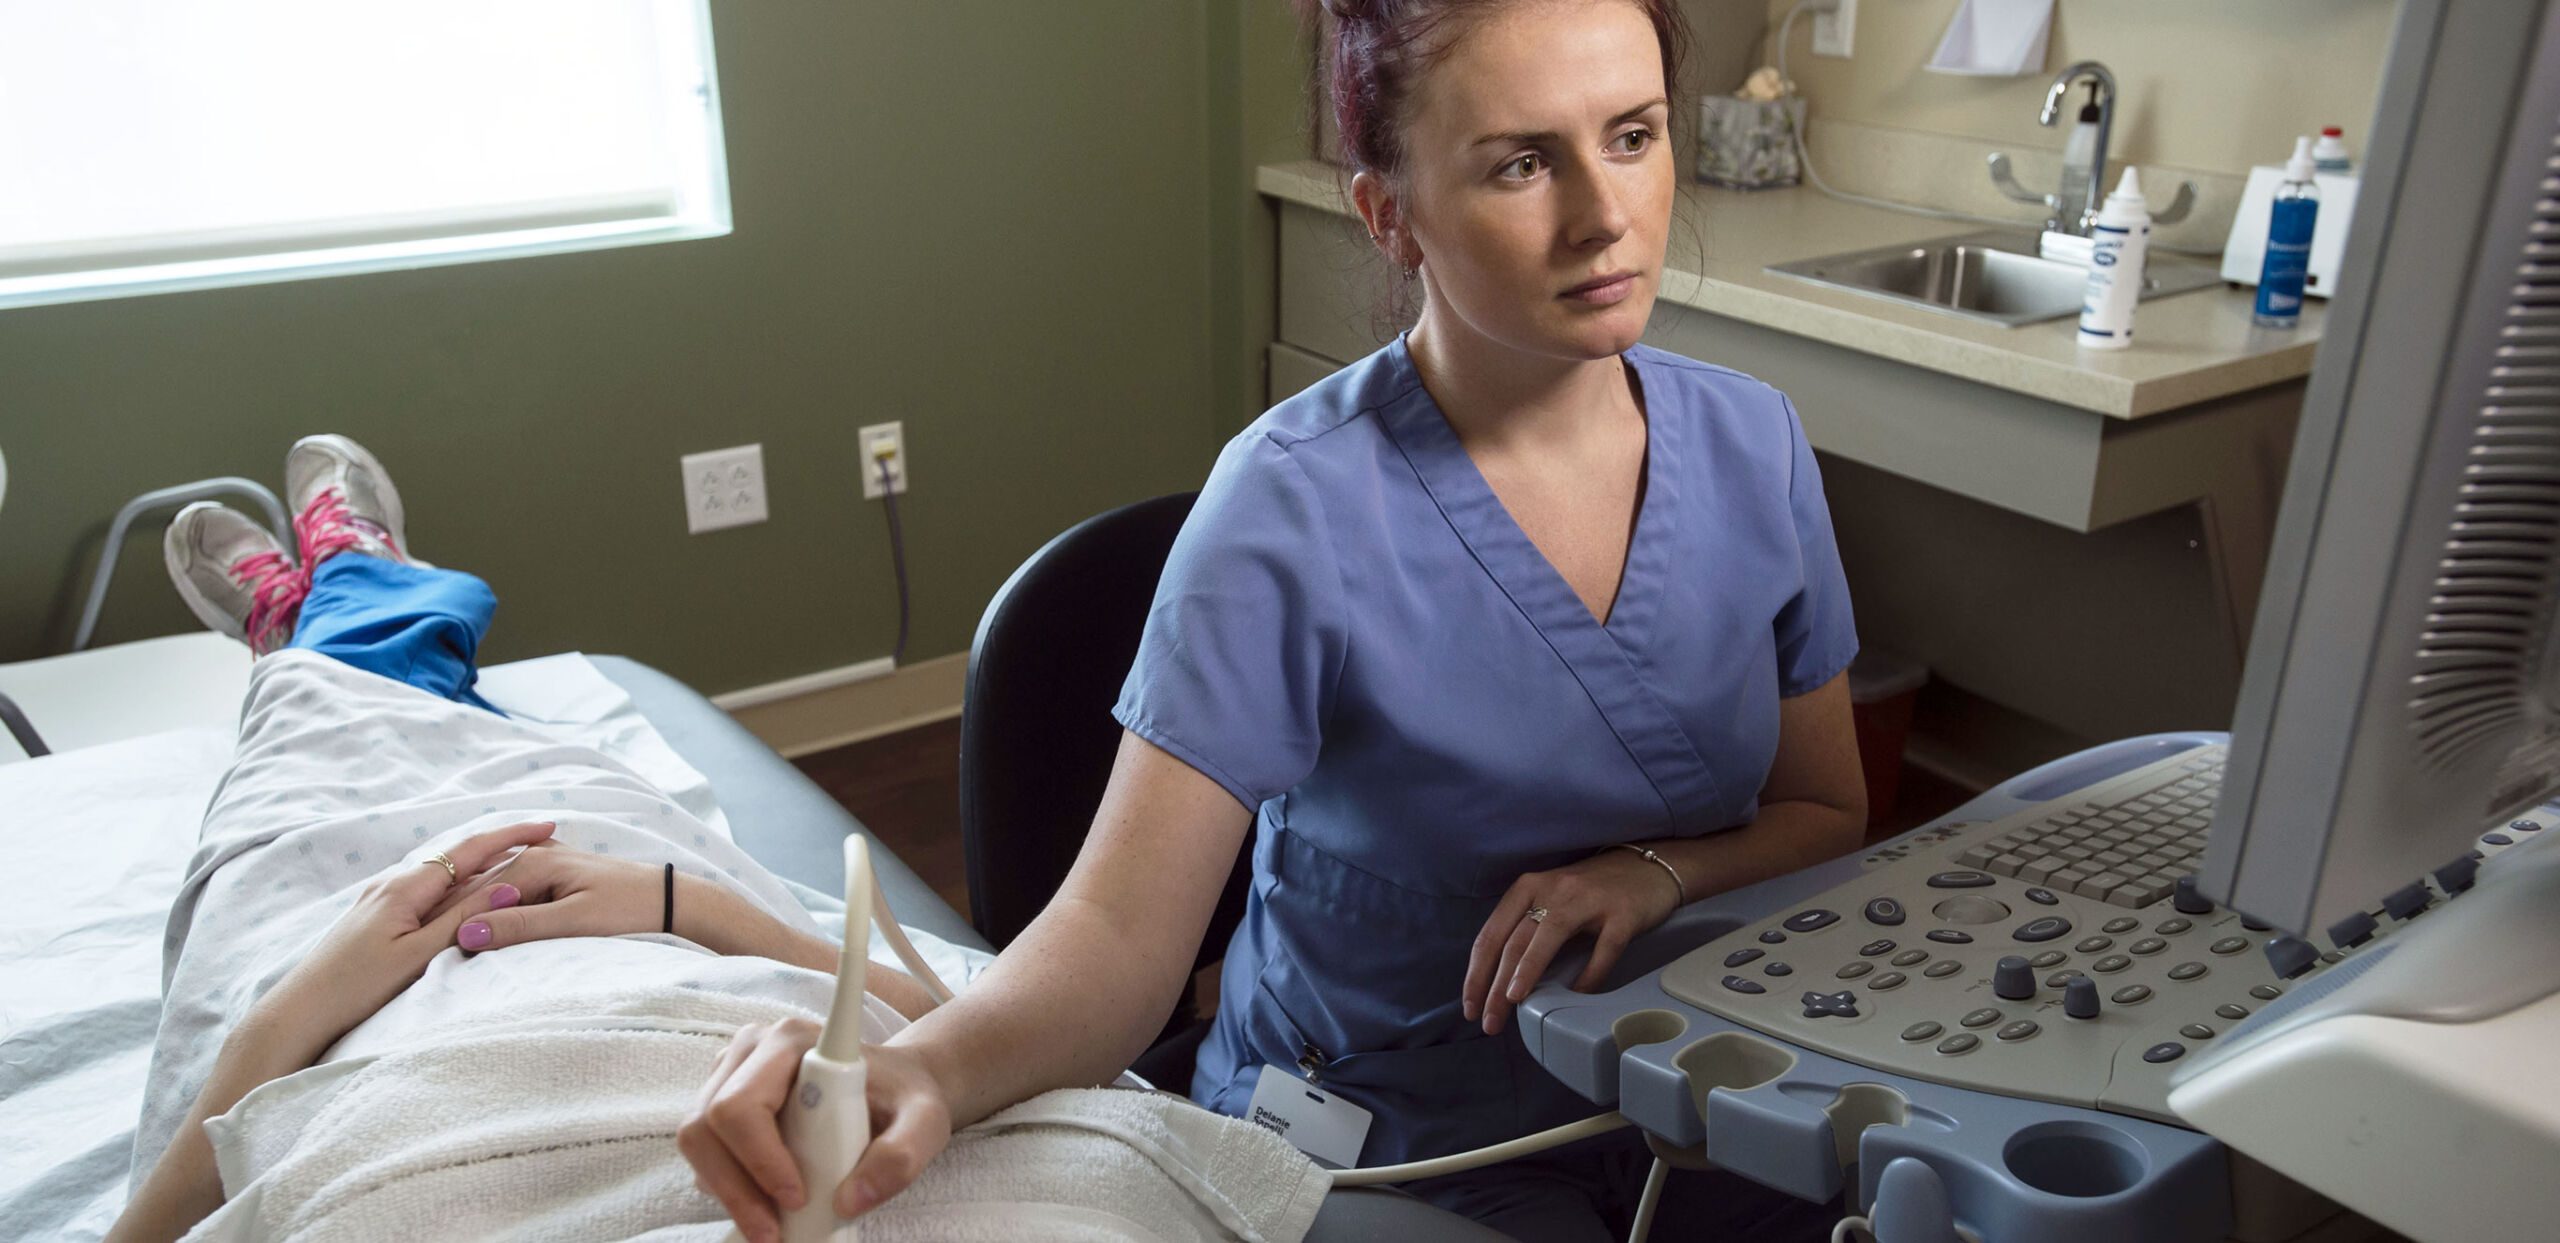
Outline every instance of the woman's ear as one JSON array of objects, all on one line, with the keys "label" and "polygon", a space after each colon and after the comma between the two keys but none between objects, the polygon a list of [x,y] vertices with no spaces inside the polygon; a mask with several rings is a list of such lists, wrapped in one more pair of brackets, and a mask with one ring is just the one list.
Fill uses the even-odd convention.
[{"label": "woman's ear", "polygon": [[1373,172],[1364,171],[1355,175],[1351,184],[1352,198],[1372,241],[1386,260],[1400,273],[1411,269],[1419,259],[1406,229],[1401,203],[1384,178]]}]

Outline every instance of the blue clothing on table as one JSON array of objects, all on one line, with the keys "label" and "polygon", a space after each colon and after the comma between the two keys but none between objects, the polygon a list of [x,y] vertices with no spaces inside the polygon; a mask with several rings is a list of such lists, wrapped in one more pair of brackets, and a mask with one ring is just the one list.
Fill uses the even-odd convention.
[{"label": "blue clothing on table", "polygon": [[339,552],[313,568],[309,590],[301,606],[291,647],[316,651],[354,667],[415,686],[436,696],[499,712],[476,692],[476,650],[493,617],[497,599],[484,581],[462,572],[398,562],[354,552]]},{"label": "blue clothing on table", "polygon": [[1625,354],[1648,422],[1645,487],[1616,602],[1603,625],[1511,518],[1421,384],[1402,338],[1271,410],[1227,446],[1173,549],[1115,715],[1122,725],[1215,780],[1255,813],[1254,871],[1246,913],[1226,954],[1217,1021],[1198,1058],[1192,1096],[1222,1113],[1242,1114],[1262,1065],[1317,1061],[1319,1082],[1374,1114],[1361,1165],[1394,1163],[1480,1147],[1595,1112],[1528,1057],[1515,1030],[1486,1038],[1459,1008],[1469,948],[1502,892],[1523,873],[1560,867],[1620,841],[1711,833],[1751,822],[1778,743],[1779,699],[1816,690],[1844,669],[1857,649],[1849,599],[1814,458],[1790,402],[1773,388],[1738,373],[1639,345]]}]

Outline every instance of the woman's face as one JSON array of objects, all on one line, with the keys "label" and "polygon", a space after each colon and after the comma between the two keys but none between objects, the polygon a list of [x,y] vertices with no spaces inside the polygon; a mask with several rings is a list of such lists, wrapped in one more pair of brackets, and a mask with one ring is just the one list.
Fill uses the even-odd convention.
[{"label": "woman's face", "polygon": [[1574,360],[1610,358],[1638,342],[1657,294],[1676,179],[1668,137],[1669,107],[1656,34],[1644,12],[1623,0],[1537,0],[1505,6],[1468,28],[1418,83],[1409,101],[1400,217],[1430,285],[1426,317],[1448,316],[1474,333],[1525,352]]}]

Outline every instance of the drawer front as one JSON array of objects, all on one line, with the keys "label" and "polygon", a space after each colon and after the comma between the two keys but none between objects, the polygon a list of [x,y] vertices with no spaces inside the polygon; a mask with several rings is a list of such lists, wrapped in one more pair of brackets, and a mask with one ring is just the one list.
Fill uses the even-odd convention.
[{"label": "drawer front", "polygon": [[1267,383],[1267,405],[1275,406],[1316,383],[1340,368],[1343,364],[1280,342],[1274,342],[1268,348]]},{"label": "drawer front", "polygon": [[1284,342],[1324,359],[1355,360],[1366,356],[1410,325],[1412,309],[1398,313],[1399,304],[1419,305],[1419,296],[1404,296],[1399,279],[1366,238],[1358,222],[1284,201],[1280,206],[1279,251],[1279,337]]}]

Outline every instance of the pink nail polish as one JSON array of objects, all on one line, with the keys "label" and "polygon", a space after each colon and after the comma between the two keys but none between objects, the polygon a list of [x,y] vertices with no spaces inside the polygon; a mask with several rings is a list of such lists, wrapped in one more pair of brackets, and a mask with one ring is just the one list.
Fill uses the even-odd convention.
[{"label": "pink nail polish", "polygon": [[475,951],[485,948],[492,938],[492,932],[488,924],[477,920],[463,924],[457,933],[457,943],[467,951]]},{"label": "pink nail polish", "polygon": [[520,891],[510,884],[500,883],[492,887],[489,892],[489,902],[491,909],[505,909],[516,905],[521,899]]}]

